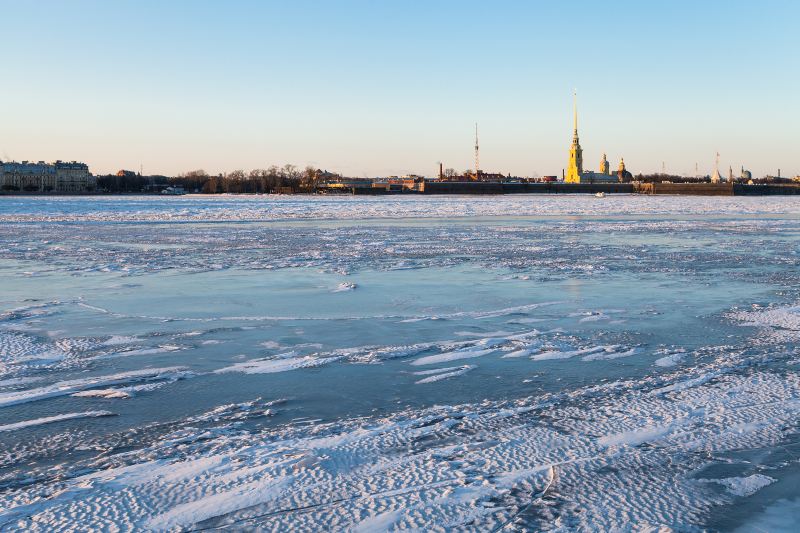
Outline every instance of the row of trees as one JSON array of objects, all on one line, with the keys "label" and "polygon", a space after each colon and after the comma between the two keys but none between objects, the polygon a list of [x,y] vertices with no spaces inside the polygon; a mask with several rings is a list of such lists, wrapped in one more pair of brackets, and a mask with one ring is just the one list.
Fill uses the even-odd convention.
[{"label": "row of trees", "polygon": [[181,185],[188,190],[196,190],[206,193],[265,193],[292,192],[313,192],[318,184],[321,172],[309,166],[302,170],[288,164],[282,167],[272,166],[266,169],[254,169],[247,172],[243,170],[235,170],[229,173],[211,177],[201,170],[192,171],[174,179],[175,184]]},{"label": "row of trees", "polygon": [[334,176],[309,166],[302,169],[288,163],[282,167],[272,166],[266,169],[254,169],[247,172],[243,170],[235,170],[231,172],[211,175],[201,169],[187,172],[174,177],[160,176],[143,176],[129,172],[121,172],[117,175],[97,176],[97,190],[115,193],[130,193],[162,190],[168,186],[182,187],[189,192],[197,192],[209,194],[226,193],[250,193],[313,192],[322,179]]}]

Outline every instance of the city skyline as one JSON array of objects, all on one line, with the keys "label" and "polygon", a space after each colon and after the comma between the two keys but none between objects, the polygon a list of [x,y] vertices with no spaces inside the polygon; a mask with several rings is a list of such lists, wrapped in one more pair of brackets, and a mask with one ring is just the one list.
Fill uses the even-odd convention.
[{"label": "city skyline", "polygon": [[572,89],[579,88],[584,167],[594,169],[605,152],[613,163],[623,157],[632,173],[665,171],[676,174],[711,174],[719,151],[721,173],[744,166],[755,174],[800,175],[793,145],[800,134],[800,107],[792,89],[799,81],[796,66],[800,45],[792,41],[791,24],[800,9],[791,2],[771,2],[755,7],[745,2],[644,6],[628,2],[600,7],[577,1],[568,12],[558,6],[505,3],[492,7],[471,3],[412,4],[403,8],[355,1],[328,7],[311,4],[195,3],[116,5],[88,2],[69,3],[2,4],[10,41],[18,43],[3,66],[18,80],[6,86],[0,135],[0,160],[83,160],[98,174],[126,168],[169,176],[201,167],[211,173],[284,164],[311,165],[350,175],[434,174],[439,161],[459,171],[473,167],[474,122],[480,123],[482,169],[527,176],[558,174],[566,167],[572,128]]}]

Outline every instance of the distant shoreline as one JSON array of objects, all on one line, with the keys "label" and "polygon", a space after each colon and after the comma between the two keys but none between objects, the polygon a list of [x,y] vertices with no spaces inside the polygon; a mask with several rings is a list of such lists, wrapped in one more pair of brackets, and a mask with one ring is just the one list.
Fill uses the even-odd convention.
[{"label": "distant shoreline", "polygon": [[[396,191],[372,187],[356,187],[333,190],[319,190],[315,193],[308,192],[286,193],[186,193],[198,196],[217,196],[224,195],[247,196],[416,196],[450,195],[495,196],[515,194],[550,195],[590,194],[602,193],[607,194],[673,195],[682,196],[751,196],[800,195],[800,183],[794,184],[692,183],[515,183],[490,182],[427,182],[421,191]],[[0,197],[70,197],[85,196],[108,197],[147,196],[167,198],[185,196],[185,194],[174,195],[151,192],[131,192],[121,193],[99,192],[38,192],[2,191]]]}]

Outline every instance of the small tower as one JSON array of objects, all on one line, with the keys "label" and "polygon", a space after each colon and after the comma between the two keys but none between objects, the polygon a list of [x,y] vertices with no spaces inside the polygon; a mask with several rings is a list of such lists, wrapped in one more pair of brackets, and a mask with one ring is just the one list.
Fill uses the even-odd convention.
[{"label": "small tower", "polygon": [[711,178],[711,182],[714,183],[720,183],[721,181],[721,176],[719,170],[719,155],[720,155],[717,151],[716,155],[716,159],[714,171]]},{"label": "small tower", "polygon": [[607,160],[606,154],[604,153],[601,161],[599,171],[601,174],[608,175],[610,174],[610,165],[608,161]]},{"label": "small tower", "polygon": [[619,182],[627,182],[631,180],[632,176],[627,170],[624,162],[624,158],[621,158],[620,161],[616,175]]},{"label": "small tower", "polygon": [[570,183],[580,183],[583,171],[582,160],[582,150],[579,143],[578,130],[577,97],[576,91],[574,94],[574,129],[573,138],[569,153],[569,162],[565,182]]}]

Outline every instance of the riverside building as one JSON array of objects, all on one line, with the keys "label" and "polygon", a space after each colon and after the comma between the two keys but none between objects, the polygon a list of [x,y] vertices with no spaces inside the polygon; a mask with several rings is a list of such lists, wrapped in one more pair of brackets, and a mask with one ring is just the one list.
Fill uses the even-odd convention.
[{"label": "riverside building", "polygon": [[36,192],[77,193],[94,191],[96,187],[96,179],[90,174],[87,164],[79,162],[64,162],[59,160],[53,163],[23,161],[19,162],[0,162],[0,192]]}]

